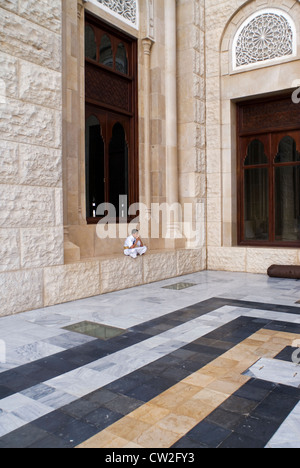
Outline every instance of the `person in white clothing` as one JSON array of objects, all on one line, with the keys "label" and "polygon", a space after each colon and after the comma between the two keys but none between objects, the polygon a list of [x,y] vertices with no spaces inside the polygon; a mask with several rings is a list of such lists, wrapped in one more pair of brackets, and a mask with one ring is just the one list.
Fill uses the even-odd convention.
[{"label": "person in white clothing", "polygon": [[133,258],[137,258],[138,255],[143,255],[147,252],[147,248],[143,243],[139,236],[139,232],[136,228],[132,231],[132,235],[127,238],[124,245],[124,253],[126,256],[130,256]]}]

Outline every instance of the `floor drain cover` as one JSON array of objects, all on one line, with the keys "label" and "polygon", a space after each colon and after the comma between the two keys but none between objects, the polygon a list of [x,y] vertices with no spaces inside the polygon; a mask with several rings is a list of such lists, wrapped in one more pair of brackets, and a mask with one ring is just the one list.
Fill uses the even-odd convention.
[{"label": "floor drain cover", "polygon": [[163,289],[177,290],[181,290],[186,289],[197,285],[195,284],[189,283],[185,283],[181,282],[181,283],[174,284],[169,286],[163,287]]},{"label": "floor drain cover", "polygon": [[63,328],[63,329],[74,332],[86,335],[100,339],[106,341],[110,339],[125,333],[126,330],[108,326],[87,321],[82,321],[84,322],[77,323]]}]

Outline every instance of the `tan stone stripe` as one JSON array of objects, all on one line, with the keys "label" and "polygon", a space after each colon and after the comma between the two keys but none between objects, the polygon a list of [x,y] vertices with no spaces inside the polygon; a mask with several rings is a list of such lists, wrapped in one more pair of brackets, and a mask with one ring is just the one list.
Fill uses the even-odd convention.
[{"label": "tan stone stripe", "polygon": [[242,374],[260,358],[273,358],[284,348],[291,345],[295,339],[299,339],[299,335],[262,329],[198,371],[123,418],[87,441],[81,444],[78,448],[168,448],[179,440],[217,408],[250,379]]}]

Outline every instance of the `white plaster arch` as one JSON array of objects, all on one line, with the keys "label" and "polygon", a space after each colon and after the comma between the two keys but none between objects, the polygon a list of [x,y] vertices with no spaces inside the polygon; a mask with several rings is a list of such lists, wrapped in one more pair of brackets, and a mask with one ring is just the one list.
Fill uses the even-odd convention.
[{"label": "white plaster arch", "polygon": [[233,39],[232,52],[232,64],[233,70],[241,69],[245,69],[254,65],[260,64],[264,65],[278,62],[288,58],[296,57],[297,53],[297,32],[295,24],[291,16],[285,11],[279,8],[265,8],[255,12],[246,19],[238,29]]}]

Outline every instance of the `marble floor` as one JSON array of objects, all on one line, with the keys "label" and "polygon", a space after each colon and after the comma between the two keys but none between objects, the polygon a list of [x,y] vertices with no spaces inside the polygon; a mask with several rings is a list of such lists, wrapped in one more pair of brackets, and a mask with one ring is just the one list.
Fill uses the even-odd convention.
[{"label": "marble floor", "polygon": [[24,447],[39,448],[218,448],[300,448],[300,281],[272,279],[262,275],[206,271],[118,292],[7,317],[0,318],[0,448]]}]

